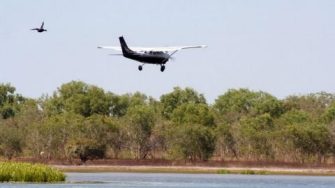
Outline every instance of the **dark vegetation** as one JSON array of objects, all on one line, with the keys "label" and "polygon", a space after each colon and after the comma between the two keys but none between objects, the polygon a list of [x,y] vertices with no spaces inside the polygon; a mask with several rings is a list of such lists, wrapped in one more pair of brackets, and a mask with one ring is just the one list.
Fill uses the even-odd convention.
[{"label": "dark vegetation", "polygon": [[222,160],[239,161],[258,161],[329,164],[333,164],[335,157],[335,95],[323,92],[297,96],[290,96],[284,99],[280,100],[268,93],[261,91],[253,91],[246,89],[232,89],[221,95],[215,100],[214,104],[209,105],[203,95],[190,88],[181,89],[177,87],[171,92],[163,95],[157,100],[140,93],[120,95],[105,91],[101,88],[78,81],[75,81],[61,85],[52,96],[44,96],[38,99],[30,99],[17,94],[14,87],[9,84],[0,84],[0,154],[3,159],[10,160],[14,158],[33,158],[47,161],[52,160],[74,161],[79,159],[83,162],[93,159],[136,159],[140,160],[153,159],[196,161],[218,161]]}]

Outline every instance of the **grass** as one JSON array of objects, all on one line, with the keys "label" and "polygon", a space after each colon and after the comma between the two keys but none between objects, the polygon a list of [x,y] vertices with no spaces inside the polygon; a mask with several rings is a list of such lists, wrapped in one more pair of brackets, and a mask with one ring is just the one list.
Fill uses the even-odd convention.
[{"label": "grass", "polygon": [[64,172],[79,172],[83,173],[88,172],[92,173],[99,172],[115,172],[150,173],[177,173],[198,174],[196,173],[205,174],[232,174],[255,175],[311,175],[316,176],[314,175],[325,176],[335,176],[335,169],[314,170],[312,169],[299,170],[285,169],[280,170],[262,169],[254,169],[242,168],[238,169],[230,168],[223,168],[221,169],[208,167],[208,168],[187,167],[161,166],[107,166],[109,165],[103,166],[93,166],[95,165],[89,166],[74,166],[68,165],[70,166],[54,166]]},{"label": "grass", "polygon": [[215,170],[207,169],[202,169],[204,170],[198,169],[187,169],[189,168],[181,169],[165,167],[144,167],[138,168],[130,166],[129,167],[121,166],[110,166],[106,167],[96,166],[98,167],[90,166],[65,166],[63,167],[58,167],[61,171],[68,172],[90,173],[94,173],[115,172],[120,172],[141,173],[178,173],[193,174],[197,174],[201,173],[201,174],[205,173],[206,174],[215,174],[216,172]]},{"label": "grass", "polygon": [[38,164],[34,164],[18,162],[0,162],[0,182],[58,182],[65,181],[65,177],[64,173],[56,169],[50,167],[46,165]]},{"label": "grass", "polygon": [[234,174],[253,175],[295,175],[314,176],[335,176],[335,172],[333,171],[326,171],[328,170],[322,171],[308,171],[310,170],[302,171],[294,171],[284,170],[280,171],[264,170],[252,170],[248,169],[244,170],[237,170],[235,169],[231,170],[225,169],[221,169],[216,171],[217,174]]},{"label": "grass", "polygon": [[247,170],[249,169],[245,170],[233,170],[221,169],[217,171],[217,174],[236,174],[251,175],[264,175],[271,174],[271,172],[262,170]]}]

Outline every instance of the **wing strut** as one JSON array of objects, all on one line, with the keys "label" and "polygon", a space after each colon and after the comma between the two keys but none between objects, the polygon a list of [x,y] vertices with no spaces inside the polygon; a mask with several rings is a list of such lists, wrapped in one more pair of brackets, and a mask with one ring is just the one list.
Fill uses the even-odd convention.
[{"label": "wing strut", "polygon": [[179,51],[180,50],[176,50],[172,52],[169,56],[170,59],[171,57],[171,56],[175,54],[175,53]]}]

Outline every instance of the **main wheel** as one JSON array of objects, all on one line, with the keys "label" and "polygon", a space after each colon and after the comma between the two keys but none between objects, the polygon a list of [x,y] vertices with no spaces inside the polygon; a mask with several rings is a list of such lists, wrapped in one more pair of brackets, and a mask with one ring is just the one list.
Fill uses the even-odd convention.
[{"label": "main wheel", "polygon": [[143,67],[144,66],[139,65],[138,68],[139,71],[142,71]]},{"label": "main wheel", "polygon": [[160,70],[162,71],[160,72],[164,72],[165,68],[165,67],[166,66],[162,65]]}]

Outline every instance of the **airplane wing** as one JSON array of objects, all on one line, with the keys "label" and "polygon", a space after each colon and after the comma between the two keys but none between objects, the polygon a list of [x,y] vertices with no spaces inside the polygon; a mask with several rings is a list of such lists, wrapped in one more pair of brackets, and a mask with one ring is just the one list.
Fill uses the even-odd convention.
[{"label": "airplane wing", "polygon": [[[170,52],[174,52],[185,49],[200,48],[205,48],[208,46],[204,45],[197,45],[195,46],[188,46],[164,47],[128,47],[132,50],[138,52]],[[105,49],[109,49],[117,51],[122,51],[121,47],[113,46],[98,46],[98,48]]]},{"label": "airplane wing", "polygon": [[117,51],[122,51],[121,47],[117,46],[98,46],[99,49],[109,49]]},{"label": "airplane wing", "polygon": [[206,45],[198,45],[196,46],[185,46],[181,47],[181,49],[185,49],[198,48],[205,48],[208,46]]},{"label": "airplane wing", "polygon": [[205,45],[199,45],[195,46],[182,46],[166,47],[131,47],[129,48],[135,51],[139,51],[142,52],[146,51],[159,52],[172,52],[181,50],[185,49],[198,48],[204,48],[208,46]]}]

